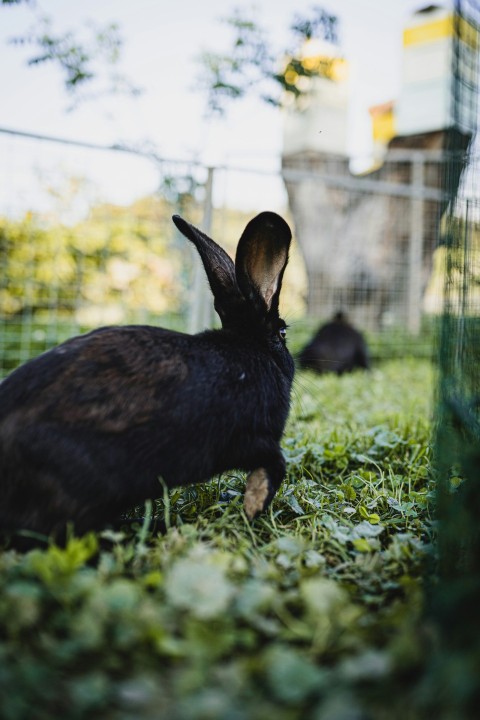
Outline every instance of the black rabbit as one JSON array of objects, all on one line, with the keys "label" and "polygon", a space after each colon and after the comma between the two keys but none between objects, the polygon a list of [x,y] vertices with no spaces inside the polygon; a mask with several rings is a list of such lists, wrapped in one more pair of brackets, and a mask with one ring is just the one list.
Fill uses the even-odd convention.
[{"label": "black rabbit", "polygon": [[267,507],[284,478],[285,464],[279,444],[288,414],[294,364],[285,342],[286,324],[279,316],[279,297],[291,239],[289,225],[274,212],[262,212],[248,223],[238,243],[235,262],[210,238],[178,216],[172,217],[176,226],[196,247],[203,262],[223,328],[192,335],[149,326],[104,327],[70,340],[19,367],[0,384],[0,531],[9,534],[20,529],[60,537],[69,523],[80,533],[104,526],[135,505],[162,494],[161,478],[168,487],[200,482],[229,469],[249,470],[243,507],[250,520]]},{"label": "black rabbit", "polygon": [[302,368],[314,370],[319,373],[334,372],[340,375],[358,368],[368,369],[370,364],[367,346],[362,334],[348,323],[344,313],[338,311],[331,321],[321,326],[310,342],[304,347],[299,356],[299,363]]}]

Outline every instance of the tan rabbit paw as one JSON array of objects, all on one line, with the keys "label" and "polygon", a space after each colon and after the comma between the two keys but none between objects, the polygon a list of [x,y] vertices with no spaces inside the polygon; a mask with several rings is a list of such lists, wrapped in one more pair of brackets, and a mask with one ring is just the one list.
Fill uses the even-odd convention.
[{"label": "tan rabbit paw", "polygon": [[251,472],[247,478],[244,500],[244,510],[249,520],[253,520],[255,516],[263,510],[270,494],[270,481],[267,472],[262,467]]}]

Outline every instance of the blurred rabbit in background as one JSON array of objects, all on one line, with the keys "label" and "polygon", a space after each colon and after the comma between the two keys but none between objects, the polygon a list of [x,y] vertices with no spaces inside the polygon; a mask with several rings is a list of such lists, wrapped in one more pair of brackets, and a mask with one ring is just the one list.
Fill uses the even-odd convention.
[{"label": "blurred rabbit in background", "polygon": [[370,364],[367,346],[362,334],[349,323],[343,312],[337,312],[331,321],[321,326],[309,343],[304,347],[299,356],[300,367],[313,370],[319,373],[334,372],[340,375],[358,368],[368,369]]}]

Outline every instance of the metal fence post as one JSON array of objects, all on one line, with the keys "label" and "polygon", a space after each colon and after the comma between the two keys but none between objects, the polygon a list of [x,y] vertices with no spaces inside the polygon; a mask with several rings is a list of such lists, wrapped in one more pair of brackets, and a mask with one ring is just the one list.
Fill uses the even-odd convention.
[{"label": "metal fence post", "polygon": [[410,200],[410,226],[408,255],[407,324],[408,331],[414,335],[418,335],[420,331],[422,306],[423,289],[422,285],[423,269],[424,214],[424,206],[425,202],[423,193],[424,185],[424,173],[425,165],[422,153],[414,153],[412,160],[412,189],[415,191]]},{"label": "metal fence post", "polygon": [[[213,304],[211,294],[203,265],[198,253],[195,252],[194,259],[193,285],[188,322],[188,329],[189,333],[196,333],[212,326],[213,319]],[[203,208],[202,230],[207,234],[211,233],[212,218],[213,210],[213,191],[214,169],[212,166],[207,169],[207,178],[205,184],[205,194]]]}]

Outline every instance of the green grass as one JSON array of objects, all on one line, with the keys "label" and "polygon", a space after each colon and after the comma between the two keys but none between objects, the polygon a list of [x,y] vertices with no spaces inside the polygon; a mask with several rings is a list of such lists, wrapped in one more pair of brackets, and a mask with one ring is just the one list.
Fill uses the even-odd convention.
[{"label": "green grass", "polygon": [[[296,380],[292,411],[283,445],[288,464],[288,476],[270,511],[250,525],[242,510],[244,475],[233,471],[202,486],[175,489],[144,508],[146,520],[127,530],[71,539],[64,550],[54,546],[22,555],[8,550],[0,554],[0,706],[2,719],[35,718],[160,718],[194,720],[262,720],[266,718],[328,720],[421,718],[424,693],[421,682],[429,631],[423,617],[428,574],[434,564],[430,436],[433,369],[423,360],[393,360],[377,366],[372,372],[341,377],[300,373]],[[151,516],[164,515],[168,531],[160,536],[151,532]]]}]

